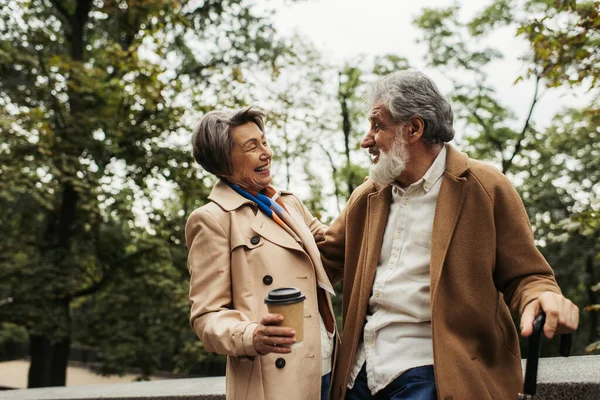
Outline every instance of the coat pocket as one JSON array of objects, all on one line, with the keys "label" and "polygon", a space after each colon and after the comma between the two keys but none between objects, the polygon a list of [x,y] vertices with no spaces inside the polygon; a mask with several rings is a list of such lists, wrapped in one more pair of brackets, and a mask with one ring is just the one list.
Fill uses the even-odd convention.
[{"label": "coat pocket", "polygon": [[472,362],[477,370],[481,379],[480,383],[484,387],[479,389],[477,395],[479,399],[486,399],[485,394],[487,394],[489,399],[495,399],[502,400],[502,398],[499,393],[500,393],[497,389],[496,384],[490,376],[487,371],[484,365],[477,358],[473,358]]}]

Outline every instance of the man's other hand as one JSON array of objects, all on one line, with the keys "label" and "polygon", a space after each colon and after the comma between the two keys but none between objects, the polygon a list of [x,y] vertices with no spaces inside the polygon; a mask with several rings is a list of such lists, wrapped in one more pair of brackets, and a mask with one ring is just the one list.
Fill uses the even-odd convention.
[{"label": "man's other hand", "polygon": [[324,240],[325,233],[328,227],[327,225],[320,225],[312,231],[313,236],[316,243],[318,243]]},{"label": "man's other hand", "polygon": [[543,330],[546,337],[550,339],[556,334],[563,334],[575,331],[577,328],[579,320],[579,309],[575,304],[560,294],[552,292],[544,292],[538,298],[527,305],[522,313],[520,326],[521,328],[521,336],[528,337],[532,334],[533,328],[533,321],[542,309],[546,314],[546,321]]}]

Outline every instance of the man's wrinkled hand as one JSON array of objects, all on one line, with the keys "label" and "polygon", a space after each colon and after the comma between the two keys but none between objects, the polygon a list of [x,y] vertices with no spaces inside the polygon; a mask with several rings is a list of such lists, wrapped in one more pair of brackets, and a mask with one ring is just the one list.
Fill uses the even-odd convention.
[{"label": "man's wrinkled hand", "polygon": [[564,334],[572,332],[576,330],[579,322],[579,309],[575,304],[560,294],[552,292],[544,292],[535,300],[529,303],[525,308],[521,316],[521,336],[528,337],[533,333],[533,322],[542,309],[546,315],[546,321],[543,330],[546,337],[550,339],[556,334]]},{"label": "man's wrinkled hand", "polygon": [[315,228],[312,232],[315,242],[317,242],[317,243],[324,240],[326,229],[327,231],[328,226],[326,225],[320,225],[319,227]]}]

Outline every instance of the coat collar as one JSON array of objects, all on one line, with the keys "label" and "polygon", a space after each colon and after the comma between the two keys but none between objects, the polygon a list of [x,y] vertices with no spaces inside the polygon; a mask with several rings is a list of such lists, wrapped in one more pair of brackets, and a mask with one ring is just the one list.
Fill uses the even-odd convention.
[{"label": "coat collar", "polygon": [[252,200],[247,199],[236,192],[223,180],[219,179],[213,188],[208,198],[209,200],[214,202],[226,211],[231,211],[236,209],[240,207],[245,204],[249,204],[256,205]]},{"label": "coat collar", "polygon": [[[283,228],[270,217],[259,211],[260,212],[256,212],[250,226],[253,231],[270,241],[280,246],[296,250],[302,250],[301,246]],[[208,198],[221,207],[224,211],[231,212],[245,205],[252,205],[256,207],[255,202],[242,196],[234,190],[224,181],[220,179],[213,188]]]},{"label": "coat collar", "polygon": [[445,146],[447,151],[446,160],[446,165],[445,172],[455,177],[463,177],[469,170],[468,156],[464,153],[460,152],[450,145],[446,144]]},{"label": "coat collar", "polygon": [[[221,179],[219,179],[213,188],[208,198],[209,200],[214,202],[226,211],[231,211],[236,209],[245,204],[256,205],[254,202],[240,195],[232,189],[226,182]],[[279,191],[280,195],[289,195],[293,193],[283,190]]]}]

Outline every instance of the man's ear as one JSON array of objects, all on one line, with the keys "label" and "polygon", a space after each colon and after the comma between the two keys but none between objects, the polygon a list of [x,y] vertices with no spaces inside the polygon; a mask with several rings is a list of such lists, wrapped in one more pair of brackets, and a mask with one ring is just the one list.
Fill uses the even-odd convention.
[{"label": "man's ear", "polygon": [[424,130],[424,122],[422,118],[418,116],[414,116],[409,119],[407,123],[406,128],[408,132],[407,139],[409,143],[414,143],[418,141],[422,137]]}]

